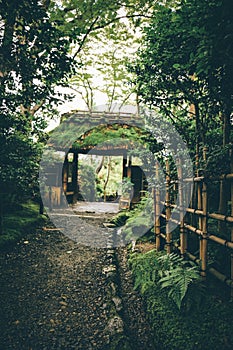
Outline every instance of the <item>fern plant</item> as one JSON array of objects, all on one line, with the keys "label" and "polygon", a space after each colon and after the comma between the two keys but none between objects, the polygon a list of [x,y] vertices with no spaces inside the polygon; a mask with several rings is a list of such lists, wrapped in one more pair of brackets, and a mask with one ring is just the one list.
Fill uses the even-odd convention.
[{"label": "fern plant", "polygon": [[159,273],[160,270],[159,261],[156,257],[161,256],[164,252],[157,252],[154,250],[152,250],[143,254],[139,254],[135,253],[130,256],[129,262],[135,278],[134,283],[134,289],[140,289],[141,293],[143,294],[150,290],[151,286],[153,288],[160,278]]},{"label": "fern plant", "polygon": [[169,270],[164,270],[164,277],[159,278],[159,283],[162,289],[168,289],[168,295],[176,304],[180,310],[182,302],[188,291],[189,286],[195,281],[200,279],[199,271],[197,266],[188,266],[184,260],[178,260],[177,258],[178,262],[176,266],[172,261],[172,263]]},{"label": "fern plant", "polygon": [[[159,287],[166,292],[169,298],[173,300],[180,310],[186,296],[186,304],[190,304],[187,297],[188,292],[191,286],[195,285],[199,291],[198,284],[200,280],[199,268],[194,263],[186,261],[178,255],[174,253],[168,254],[164,252],[157,252],[153,250],[144,254],[135,254],[131,256],[130,261],[135,278],[135,288],[140,289],[141,293],[151,292],[155,287]],[[197,298],[193,298],[193,300],[197,300]]]}]

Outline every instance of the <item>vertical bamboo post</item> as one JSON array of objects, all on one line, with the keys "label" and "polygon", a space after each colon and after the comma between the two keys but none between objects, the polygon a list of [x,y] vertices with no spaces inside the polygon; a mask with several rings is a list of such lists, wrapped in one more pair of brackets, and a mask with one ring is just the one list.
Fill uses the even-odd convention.
[{"label": "vertical bamboo post", "polygon": [[[230,190],[230,187],[228,183],[224,179],[220,181],[219,194],[219,207],[218,209],[220,214],[226,215],[227,214],[227,210],[228,194]],[[219,221],[218,226],[219,233],[225,232],[227,229],[227,227],[226,222],[223,222]],[[229,155],[230,155],[231,158],[231,152]]]},{"label": "vertical bamboo post", "polygon": [[184,216],[185,212],[184,203],[183,181],[183,173],[181,163],[181,159],[179,159],[178,162],[177,173],[178,171],[179,189],[178,187],[179,192],[179,196],[180,216],[180,252],[183,257],[187,249],[187,239],[185,230],[184,225]]},{"label": "vertical bamboo post", "polygon": [[0,193],[0,235],[4,234],[3,233],[3,203],[4,205],[3,200],[3,193]]},{"label": "vertical bamboo post", "polygon": [[170,204],[170,167],[168,159],[166,159],[166,195],[165,199],[166,213],[166,249],[168,254],[172,253],[171,252],[172,236],[170,228],[171,207]]},{"label": "vertical bamboo post", "polygon": [[195,162],[195,168],[196,176],[200,175],[199,174],[199,146],[197,142],[196,147]]},{"label": "vertical bamboo post", "polygon": [[[195,185],[196,185],[197,197],[197,208],[198,210],[202,210],[203,208],[202,188],[203,186],[202,182],[196,182]],[[202,256],[203,250],[203,237],[201,236],[198,237],[199,241],[199,258],[201,262],[203,258]],[[202,225],[203,223],[202,216],[199,215],[198,218],[198,227],[201,231],[202,229]]]},{"label": "vertical bamboo post", "polygon": [[202,202],[203,208],[202,225],[202,229],[203,233],[201,239],[200,249],[201,265],[201,275],[204,279],[206,277],[207,263],[207,244],[208,240],[207,225],[207,185],[205,181],[203,182],[202,193]]},{"label": "vertical bamboo post", "polygon": [[[201,182],[197,182],[197,208],[198,210],[202,210],[203,207],[202,198],[203,200],[202,195],[202,188],[203,184]],[[198,226],[201,231],[202,229],[202,217],[200,216],[198,216]]]},{"label": "vertical bamboo post", "polygon": [[203,149],[203,158],[205,165],[207,161],[207,153],[208,149],[206,145]]},{"label": "vertical bamboo post", "polygon": [[[231,181],[231,216],[233,216],[233,181]],[[231,278],[233,281],[233,253],[231,250]],[[231,173],[233,173],[233,150],[232,148],[230,153],[231,159]],[[233,226],[231,229],[231,240],[233,243]],[[233,301],[233,287],[231,284],[231,298]]]},{"label": "vertical bamboo post", "polygon": [[[155,236],[156,250],[159,251],[160,249],[160,226],[160,193],[158,185],[153,189],[154,210],[154,228]],[[157,185],[159,182],[159,166],[157,161],[156,163],[156,179]]]}]

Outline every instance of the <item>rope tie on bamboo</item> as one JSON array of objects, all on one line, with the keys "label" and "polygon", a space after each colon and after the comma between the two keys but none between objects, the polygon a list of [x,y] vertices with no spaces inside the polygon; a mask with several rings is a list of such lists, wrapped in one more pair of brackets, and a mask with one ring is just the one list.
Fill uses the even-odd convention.
[{"label": "rope tie on bamboo", "polygon": [[227,249],[228,247],[228,241],[226,239],[224,242],[224,245]]}]

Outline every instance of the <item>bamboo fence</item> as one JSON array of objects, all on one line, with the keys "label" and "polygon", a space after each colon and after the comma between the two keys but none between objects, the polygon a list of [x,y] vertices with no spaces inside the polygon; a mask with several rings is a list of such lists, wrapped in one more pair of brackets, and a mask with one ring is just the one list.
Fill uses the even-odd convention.
[{"label": "bamboo fence", "polygon": [[[199,264],[201,276],[205,279],[208,273],[213,275],[231,288],[231,297],[233,297],[233,201],[233,165],[230,174],[226,174],[216,177],[212,177],[196,176],[192,178],[183,178],[181,162],[179,161],[177,165],[177,171],[178,179],[171,179],[169,163],[166,160],[166,188],[165,201],[161,201],[160,189],[156,187],[153,191],[155,217],[154,228],[156,249],[159,251],[165,242],[165,248],[168,254],[177,249],[181,255]],[[217,183],[221,189],[221,182],[229,183],[229,187],[231,191],[230,198],[225,198],[225,207],[230,204],[230,213],[209,212],[210,190],[211,184]],[[225,274],[223,271],[219,271],[209,263],[208,246],[212,244],[223,247],[224,251],[230,262],[228,269],[229,273]],[[185,186],[182,185],[188,182],[193,182],[193,197],[195,198],[190,207],[184,207],[183,205],[186,194]],[[171,222],[175,223],[179,229],[179,235],[178,239],[173,237],[174,233],[170,230]],[[189,237],[196,240],[196,244],[198,248],[194,253],[190,247]],[[226,231],[217,231],[217,223],[225,223]],[[209,221],[216,222],[216,232],[213,233],[209,227]],[[176,188],[176,195],[179,199],[179,203],[174,204],[176,200],[173,198],[174,188]],[[162,220],[165,219],[166,225],[165,233],[162,233]],[[159,213],[161,204],[164,208],[163,213]],[[158,165],[156,165],[156,177],[158,180]],[[176,213],[176,216],[172,215],[173,209]]]}]

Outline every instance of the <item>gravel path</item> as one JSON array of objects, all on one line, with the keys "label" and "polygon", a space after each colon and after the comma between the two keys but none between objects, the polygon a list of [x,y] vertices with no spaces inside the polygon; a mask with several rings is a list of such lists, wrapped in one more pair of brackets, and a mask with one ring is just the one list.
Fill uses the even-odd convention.
[{"label": "gravel path", "polygon": [[[114,315],[111,288],[111,283],[106,272],[106,268],[109,264],[109,258],[106,248],[95,248],[85,246],[71,240],[58,231],[46,231],[40,230],[35,234],[26,235],[12,251],[0,254],[0,281],[1,285],[0,298],[1,317],[0,322],[0,350],[49,350],[65,349],[88,350],[94,349],[99,350],[112,349],[112,339],[113,329],[118,332],[117,326],[113,324]],[[144,315],[142,309],[143,305],[137,302],[137,295],[132,289],[132,282],[124,282],[120,289],[124,296],[123,303],[125,310],[123,317],[132,315],[140,320],[139,325],[134,326],[126,336],[130,338],[133,332],[140,337],[138,349],[153,349],[148,344],[148,337],[144,335],[148,328],[147,323],[143,325]],[[126,305],[127,301],[126,295],[129,295],[129,312]],[[130,290],[122,291],[122,287]]]}]

